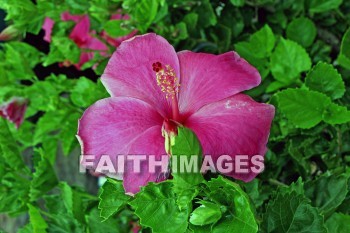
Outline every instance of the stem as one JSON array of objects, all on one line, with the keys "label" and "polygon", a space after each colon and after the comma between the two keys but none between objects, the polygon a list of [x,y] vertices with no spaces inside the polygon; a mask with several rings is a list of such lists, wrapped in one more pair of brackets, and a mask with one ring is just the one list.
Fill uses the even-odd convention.
[{"label": "stem", "polygon": [[346,170],[347,165],[346,167],[347,162],[346,159],[344,155],[342,155],[342,132],[340,126],[338,126],[337,128],[336,126],[337,138],[337,147],[338,153],[341,158],[343,163],[343,168],[345,172]]},{"label": "stem", "polygon": [[275,179],[270,178],[269,180],[268,178],[268,181],[269,183],[274,185],[287,187],[287,185]]},{"label": "stem", "polygon": [[337,135],[338,153],[340,157],[342,154],[342,133],[340,127],[336,127]]}]

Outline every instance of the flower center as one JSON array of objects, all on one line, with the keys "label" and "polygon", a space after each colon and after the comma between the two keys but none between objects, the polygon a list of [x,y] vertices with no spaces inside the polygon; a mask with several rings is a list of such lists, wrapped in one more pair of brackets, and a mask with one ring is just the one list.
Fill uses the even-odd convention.
[{"label": "flower center", "polygon": [[162,129],[162,135],[165,139],[165,150],[169,156],[170,154],[171,156],[171,148],[173,144],[174,146],[174,138],[178,133],[178,129],[177,131],[178,124],[168,119],[164,119]]},{"label": "flower center", "polygon": [[152,64],[153,71],[156,73],[156,78],[157,84],[165,95],[167,99],[171,98],[172,109],[173,119],[175,121],[179,121],[179,110],[178,105],[177,94],[179,93],[179,89],[180,85],[176,76],[174,69],[169,65],[165,65],[165,67],[162,63],[158,62],[156,62]]},{"label": "flower center", "polygon": [[153,66],[153,71],[156,72],[156,78],[157,84],[161,89],[161,91],[165,93],[167,99],[168,98],[176,98],[176,95],[179,91],[180,84],[178,82],[178,78],[177,78],[173,68],[171,66],[167,65],[163,66],[160,62],[155,62],[157,63],[153,63],[152,68]]}]

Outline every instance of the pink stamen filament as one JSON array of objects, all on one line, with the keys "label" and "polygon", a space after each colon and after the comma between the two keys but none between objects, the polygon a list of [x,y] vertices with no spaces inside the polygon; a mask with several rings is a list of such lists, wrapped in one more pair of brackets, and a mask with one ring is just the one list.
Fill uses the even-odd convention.
[{"label": "pink stamen filament", "polygon": [[176,96],[177,95],[173,96],[172,101],[172,108],[173,120],[179,122],[180,120],[180,116],[179,112],[178,101]]},{"label": "pink stamen filament", "polygon": [[165,93],[167,99],[171,98],[172,112],[172,116],[174,121],[179,121],[180,117],[178,104],[177,95],[178,91],[179,93],[179,87],[180,85],[173,69],[168,65],[163,66],[160,62],[157,62],[152,64],[153,71],[156,72],[156,76],[157,84],[160,87],[161,91]]}]

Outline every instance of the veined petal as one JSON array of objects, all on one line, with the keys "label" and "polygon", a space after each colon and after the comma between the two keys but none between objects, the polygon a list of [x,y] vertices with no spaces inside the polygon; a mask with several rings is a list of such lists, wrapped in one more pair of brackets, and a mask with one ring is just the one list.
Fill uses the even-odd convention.
[{"label": "veined petal", "polygon": [[[128,154],[138,156],[145,156],[147,159],[141,162],[141,172],[135,172],[133,168],[133,161],[128,161],[126,165],[126,169],[123,178],[123,185],[126,193],[136,194],[135,193],[139,192],[141,187],[147,185],[148,182],[158,182],[162,181],[166,179],[166,174],[162,173],[161,167],[156,167],[155,172],[150,172],[149,161],[149,156],[155,156],[155,160],[160,161],[162,156],[166,154],[164,144],[164,139],[160,133],[161,127],[157,126],[150,128],[146,131],[139,137],[132,142],[129,149]],[[166,162],[166,167],[168,164],[168,159]],[[148,154],[144,154],[146,150]],[[147,148],[147,150],[144,149]]]},{"label": "veined petal", "polygon": [[[205,106],[188,118],[185,125],[193,130],[198,137],[203,147],[204,155],[211,155],[215,162],[220,155],[228,155],[233,159],[238,155],[247,155],[251,157],[255,155],[265,155],[267,149],[266,146],[268,139],[270,128],[274,115],[274,107],[271,105],[259,103],[256,102],[248,96],[243,94],[238,94],[228,98]],[[257,174],[253,172],[245,173],[247,174],[232,172],[224,175],[227,175],[248,182],[254,178]]]},{"label": "veined petal", "polygon": [[167,100],[165,95],[157,85],[156,75],[152,68],[152,64],[156,62],[171,66],[177,75],[179,75],[179,62],[174,48],[162,37],[152,33],[141,36],[136,36],[123,42],[117,49],[112,56],[101,78],[103,83],[110,94],[115,97],[120,96],[127,96],[140,99],[155,107],[163,116],[171,114],[170,100]]},{"label": "veined petal", "polygon": [[181,75],[180,74],[181,86],[179,94],[179,108],[181,113],[186,117],[192,114],[205,105],[224,99],[241,92],[252,88],[260,84],[261,79],[258,71],[247,62],[234,52],[228,52],[220,55],[216,55],[200,53],[196,53],[188,51],[178,52]]},{"label": "veined petal", "polygon": [[81,46],[81,48],[92,50],[101,51],[108,51],[108,49],[107,45],[102,42],[102,41],[97,38],[91,36],[88,41]]},{"label": "veined petal", "polygon": [[91,39],[90,30],[90,21],[88,16],[87,15],[83,15],[81,19],[74,27],[72,31],[69,36],[69,38],[73,40],[79,47],[83,46],[85,43]]},{"label": "veined petal", "polygon": [[[124,155],[129,154],[130,148],[138,146],[134,144],[146,135],[143,134],[151,128],[158,128],[159,139],[161,139],[161,128],[163,119],[161,117],[148,103],[138,99],[127,97],[113,97],[98,101],[93,105],[87,109],[82,117],[79,121],[78,138],[80,142],[82,150],[82,155],[93,155],[95,158],[95,167],[102,155],[110,155],[114,164],[116,155]],[[153,150],[154,145],[150,144],[143,144],[143,154],[149,154],[149,152]],[[163,143],[164,145],[164,140],[160,142],[154,142],[154,144]]]}]

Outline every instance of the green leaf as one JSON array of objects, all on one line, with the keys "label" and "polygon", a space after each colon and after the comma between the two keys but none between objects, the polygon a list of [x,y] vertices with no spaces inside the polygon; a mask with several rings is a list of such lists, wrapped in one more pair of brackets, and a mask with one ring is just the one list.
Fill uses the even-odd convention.
[{"label": "green leaf", "polygon": [[66,4],[68,5],[70,9],[72,9],[74,13],[82,13],[86,12],[89,8],[90,6],[90,2],[83,0],[65,0]]},{"label": "green leaf", "polygon": [[17,171],[7,171],[1,179],[0,192],[0,212],[8,213],[12,215],[18,214],[27,211],[27,207],[26,205],[29,200],[28,199],[29,187],[30,181],[23,177],[27,175],[21,172]]},{"label": "green leaf", "polygon": [[198,16],[199,18],[198,14],[192,12],[192,13],[187,14],[183,19],[183,21],[186,25],[187,30],[188,32],[192,32],[196,30],[197,23],[198,21]]},{"label": "green leaf", "polygon": [[95,198],[91,197],[87,194],[71,187],[65,182],[60,182],[59,187],[61,191],[61,193],[60,197],[62,202],[65,209],[64,213],[62,217],[63,218],[68,217],[75,220],[74,221],[70,222],[78,227],[79,227],[80,224],[85,224],[85,212],[87,208],[87,205],[89,201],[95,201]]},{"label": "green leaf", "polygon": [[315,39],[317,34],[317,30],[315,24],[311,20],[307,18],[301,17],[302,18],[297,18],[292,21],[288,26],[286,32],[287,38],[294,41],[298,43],[304,47],[308,47],[312,44]]},{"label": "green leaf", "polygon": [[59,129],[64,121],[65,114],[61,111],[50,111],[45,113],[46,114],[42,116],[37,123],[34,135],[34,144],[38,144],[42,142],[47,138],[51,136],[52,137]]},{"label": "green leaf", "polygon": [[281,195],[295,193],[299,195],[304,195],[305,191],[304,190],[304,185],[303,181],[301,177],[299,177],[297,181],[294,182],[288,186],[283,186],[279,187],[278,191]]},{"label": "green leaf", "polygon": [[270,27],[266,23],[266,25],[256,32],[251,36],[249,42],[240,42],[235,45],[235,49],[239,55],[246,59],[250,63],[258,69],[263,79],[268,75],[269,71],[269,62],[267,58],[269,58],[273,49],[275,45],[275,36]]},{"label": "green leaf", "polygon": [[87,217],[87,221],[89,229],[91,233],[124,233],[129,232],[128,230],[130,227],[129,216],[124,214],[125,215],[121,215],[116,218],[108,218],[110,219],[104,221],[104,219],[100,217],[99,210],[96,208],[92,209]]},{"label": "green leaf", "polygon": [[341,213],[334,213],[326,222],[326,227],[328,228],[328,232],[331,233],[346,233],[350,232],[350,215],[346,215]]},{"label": "green leaf", "polygon": [[346,107],[337,105],[338,104],[331,103],[328,107],[326,111],[323,116],[323,119],[326,123],[334,125],[335,124],[343,124],[349,122],[350,122],[350,112]]},{"label": "green leaf", "polygon": [[255,56],[259,58],[262,58],[270,56],[271,52],[275,46],[275,37],[273,32],[270,27],[266,24],[266,25],[252,35],[250,39],[250,45],[255,46],[255,50],[257,48]]},{"label": "green leaf", "polygon": [[71,187],[65,182],[61,182],[59,185],[61,191],[61,195],[63,204],[64,205],[66,209],[69,214],[73,215],[73,201],[74,203],[73,196],[73,191]]},{"label": "green leaf", "polygon": [[264,78],[268,75],[269,71],[269,62],[267,58],[257,58],[255,52],[254,46],[252,46],[252,44],[248,42],[240,42],[235,45],[235,49],[239,55],[245,59],[251,64],[258,69],[259,72],[262,77],[263,78]]},{"label": "green leaf", "polygon": [[81,116],[81,113],[72,113],[67,115],[63,122],[61,126],[60,138],[62,143],[62,147],[64,155],[68,155],[74,149],[77,144],[76,136],[78,125],[78,121]]},{"label": "green leaf", "polygon": [[193,189],[188,189],[181,192],[182,193],[177,193],[177,204],[180,209],[181,210],[185,209],[192,205],[192,201],[198,194],[200,189],[198,188],[191,188]]},{"label": "green leaf", "polygon": [[290,233],[311,232],[319,233],[323,232],[326,233],[327,231],[324,224],[323,216],[318,212],[317,208],[311,206],[308,201],[303,195],[299,195],[295,192],[284,194],[277,194],[276,198],[270,201],[267,207],[266,213],[264,214],[263,229],[267,232],[271,232],[282,233],[286,232]]},{"label": "green leaf", "polygon": [[101,210],[100,215],[104,220],[106,220],[119,211],[127,204],[131,197],[126,195],[123,187],[122,182],[111,179],[107,179],[107,180],[104,184],[101,189],[102,190],[100,196],[99,195],[100,200],[98,208]]},{"label": "green leaf", "polygon": [[59,93],[54,84],[50,82],[46,81],[38,81],[33,84],[25,89],[26,96],[30,99],[29,107],[27,111],[27,115],[31,116],[33,115],[38,111],[45,111],[56,110],[57,105],[59,100]]},{"label": "green leaf", "polygon": [[39,12],[36,4],[29,0],[7,0],[1,2],[0,8],[6,10],[7,14],[6,21],[10,21],[14,23],[15,27],[22,31],[24,33],[27,31],[34,34],[38,34],[41,28],[42,23],[45,16]]},{"label": "green leaf", "polygon": [[289,143],[288,150],[289,153],[295,165],[302,177],[307,177],[307,174],[309,174],[311,166],[310,165],[310,164],[304,156],[300,151],[296,145],[294,144],[297,144],[292,142],[295,142],[291,140]]},{"label": "green leaf", "polygon": [[[227,5],[220,13],[220,24],[224,25],[229,28],[232,32],[232,35],[234,38],[238,36],[243,32],[245,24],[243,15],[239,8],[233,7],[232,8],[228,6]],[[233,20],[236,23],[232,24]],[[229,43],[231,44],[232,42],[230,41]]]},{"label": "green leaf", "polygon": [[[75,105],[81,107],[87,107],[91,105],[98,100],[107,97],[107,92],[100,81],[96,83],[85,77],[81,77],[77,80],[76,84],[73,89],[72,89],[70,98]],[[92,93],[94,94],[89,94]]]},{"label": "green leaf", "polygon": [[142,188],[140,192],[136,194],[135,199],[129,204],[135,209],[135,213],[140,219],[141,225],[152,228],[154,233],[172,233],[185,232],[187,228],[188,222],[188,218],[189,214],[187,209],[180,210],[176,203],[176,197],[173,191],[173,184],[169,182],[163,182],[158,184],[150,183],[146,186]]},{"label": "green leaf", "polygon": [[[179,192],[188,189],[189,189],[205,180],[200,172],[202,161],[202,151],[200,143],[197,137],[190,129],[183,127],[178,127],[178,135],[173,138],[171,143],[172,165],[172,172],[175,192]],[[187,168],[187,164],[190,169],[188,172]]]},{"label": "green leaf", "polygon": [[331,64],[320,62],[307,74],[305,82],[306,86],[313,90],[321,92],[329,96],[333,99],[337,99],[342,97],[345,92],[345,86],[341,76],[335,68]]},{"label": "green leaf", "polygon": [[245,0],[230,0],[231,4],[233,4],[235,6],[240,7],[244,5],[245,4]]},{"label": "green leaf", "polygon": [[5,162],[8,166],[15,170],[23,169],[26,167],[24,163],[23,159],[19,150],[19,147],[12,134],[9,129],[8,124],[6,120],[0,117],[0,129],[1,127],[0,136],[0,152],[2,157],[5,160],[0,162]]},{"label": "green leaf", "polygon": [[151,25],[157,14],[159,6],[159,0],[128,0],[123,2],[123,8],[127,10],[132,20],[134,20],[137,22],[137,26],[139,30],[143,33],[146,32],[150,25]]},{"label": "green leaf", "polygon": [[30,191],[29,195],[31,201],[34,201],[55,187],[58,183],[58,181],[54,170],[50,163],[44,156],[44,151],[40,148],[38,153],[36,155],[40,157],[40,159],[35,166],[35,171],[33,174],[33,178],[30,185]]},{"label": "green leaf", "polygon": [[78,124],[78,120],[81,116],[81,113],[77,112],[71,112],[72,109],[63,108],[56,111],[48,111],[41,117],[37,123],[34,135],[34,145],[42,143],[47,155],[50,157],[49,161],[53,164],[53,159],[50,158],[55,158],[55,154],[51,154],[57,149],[57,142],[59,139],[62,143],[63,151],[64,155],[68,155],[75,147],[77,144],[76,136],[76,131]]},{"label": "green leaf", "polygon": [[350,111],[348,111],[346,107],[342,106],[332,103],[330,98],[323,94],[315,91],[311,91],[302,89],[288,89],[283,91],[276,94],[277,99],[279,108],[284,115],[295,125],[300,128],[308,129],[315,126],[323,120],[324,121],[329,124],[342,124],[346,123],[350,121]]},{"label": "green leaf", "polygon": [[310,0],[309,11],[312,13],[320,13],[336,9],[342,4],[343,0]]},{"label": "green leaf", "polygon": [[11,42],[5,44],[4,48],[5,48],[5,58],[6,63],[5,68],[7,71],[7,75],[9,79],[14,81],[19,80],[31,79],[35,77],[35,75],[32,69],[40,62],[42,58],[42,54],[37,49],[33,47],[28,44],[21,42]]},{"label": "green leaf", "polygon": [[345,199],[348,192],[348,185],[349,175],[333,175],[325,174],[320,177],[316,180],[305,183],[306,190],[305,191],[305,195],[309,197],[312,202],[313,206],[318,207],[321,212],[327,216],[329,214],[337,208]]},{"label": "green leaf", "polygon": [[221,217],[221,210],[219,205],[206,201],[201,201],[198,203],[202,204],[192,212],[189,220],[191,224],[196,225],[201,225],[199,226],[211,224],[217,222]]},{"label": "green leaf", "polygon": [[68,61],[74,64],[78,64],[80,57],[80,50],[78,46],[71,39],[64,37],[56,37],[54,36],[50,45],[50,52],[48,56],[46,58],[43,64],[45,66],[47,66],[57,62],[61,62]]},{"label": "green leaf", "polygon": [[[19,229],[18,229],[17,233],[31,233],[33,232],[32,227],[30,223],[28,223],[28,224],[24,226]],[[4,232],[2,232],[0,228],[0,232],[2,233],[6,233]]]},{"label": "green leaf", "polygon": [[72,216],[66,213],[62,213],[64,214],[54,215],[50,216],[50,224],[49,226],[50,232],[68,232],[81,233],[85,233],[87,232],[84,226],[78,222],[75,218],[72,218]]},{"label": "green leaf", "polygon": [[110,20],[104,25],[104,29],[107,33],[110,36],[115,37],[119,37],[127,35],[131,33],[131,30],[125,28],[123,25],[125,22],[125,20]]},{"label": "green leaf", "polygon": [[295,125],[300,128],[308,129],[315,126],[322,121],[324,112],[331,103],[331,100],[327,96],[323,94],[318,92],[300,89],[288,89],[283,91],[276,94],[279,108],[284,115]]},{"label": "green leaf", "polygon": [[[241,54],[240,50],[243,50],[244,47],[246,49],[245,50],[249,51],[250,55],[256,58],[265,58],[270,56],[273,49],[275,45],[275,37],[273,32],[267,24],[258,31],[251,35],[249,42],[241,42],[236,44],[235,46],[238,53]],[[243,51],[241,52],[244,53]]]},{"label": "green leaf", "polygon": [[175,30],[174,35],[175,33],[176,40],[184,40],[188,38],[188,33],[186,24],[183,22],[181,22],[175,25]]},{"label": "green leaf", "polygon": [[276,80],[287,85],[291,84],[297,80],[300,76],[301,72],[309,70],[311,67],[311,60],[308,54],[305,49],[293,41],[287,40],[281,38],[281,39],[273,53],[271,57],[270,65],[272,74]]},{"label": "green leaf", "polygon": [[258,229],[258,226],[254,215],[254,211],[250,203],[249,198],[245,192],[241,189],[239,185],[220,176],[216,179],[213,179],[207,183],[210,190],[209,197],[211,200],[222,205],[222,209],[224,206],[227,210],[223,215],[223,216],[212,228],[212,233],[227,232],[257,233]]},{"label": "green leaf", "polygon": [[210,26],[213,26],[217,24],[217,18],[215,14],[215,12],[209,0],[202,0],[199,5],[195,10],[195,11],[198,15],[198,25],[201,25],[202,28],[206,28]]},{"label": "green leaf", "polygon": [[342,39],[340,51],[340,53],[337,60],[341,66],[342,65],[344,68],[349,69],[350,69],[350,27],[345,33]]},{"label": "green leaf", "polygon": [[254,204],[255,207],[259,207],[264,203],[265,199],[266,201],[269,197],[267,192],[264,193],[260,191],[263,190],[262,182],[259,182],[259,179],[256,178],[250,182],[246,183],[244,183],[244,189]]},{"label": "green leaf", "polygon": [[46,233],[46,230],[48,227],[47,223],[45,221],[41,215],[39,210],[37,208],[30,204],[28,204],[29,212],[30,223],[32,227],[33,231],[33,233]]},{"label": "green leaf", "polygon": [[[71,209],[68,210],[66,207],[67,198],[72,198],[72,194],[71,190],[67,185],[65,189],[62,185],[61,188],[61,195],[56,195],[44,196],[45,201],[45,205],[51,215],[48,215],[49,219],[49,226],[50,232],[73,232],[82,233],[87,231],[83,231],[83,227],[73,215]],[[78,205],[77,207],[76,205],[77,211],[81,212],[81,216],[86,214],[85,209]],[[72,205],[68,205],[70,209],[75,205],[71,201]],[[70,194],[71,195],[67,195],[67,193]],[[78,198],[82,198],[78,196]]]}]

